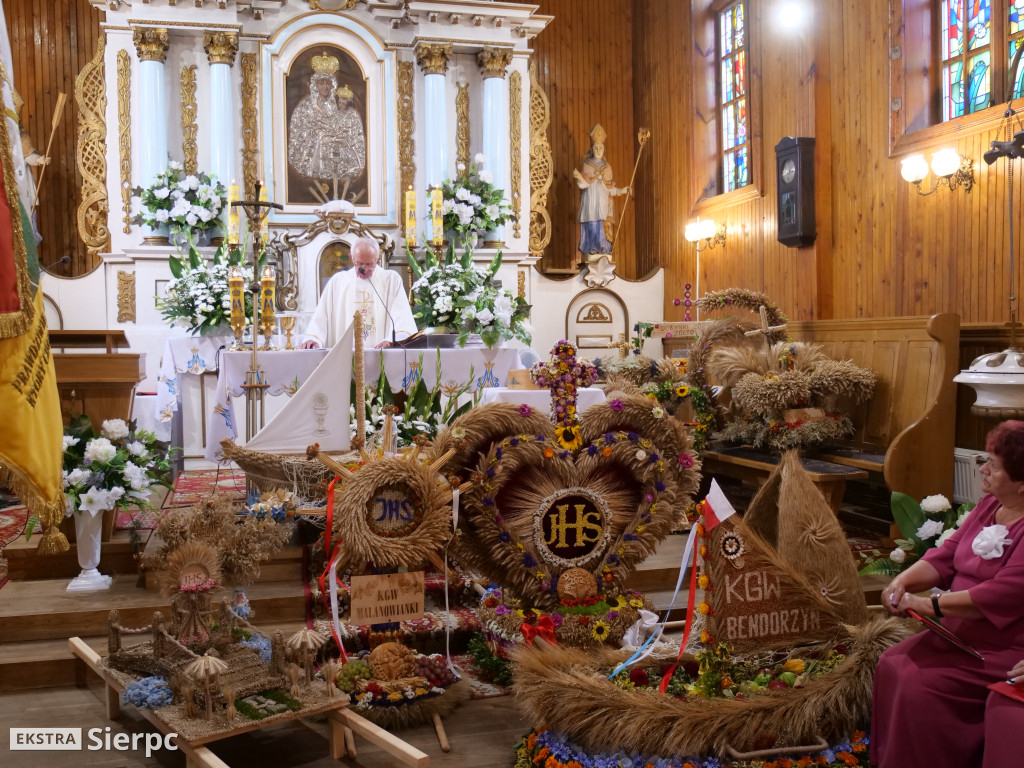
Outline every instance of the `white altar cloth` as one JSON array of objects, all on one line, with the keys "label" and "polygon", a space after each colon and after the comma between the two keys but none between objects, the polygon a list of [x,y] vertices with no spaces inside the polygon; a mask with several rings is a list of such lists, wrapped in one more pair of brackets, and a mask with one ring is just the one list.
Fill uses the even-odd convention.
[{"label": "white altar cloth", "polygon": [[[446,349],[406,350],[402,349],[366,350],[364,354],[365,377],[368,384],[375,385],[383,367],[392,390],[396,392],[411,389],[421,377],[431,391],[440,386],[443,392],[453,392],[472,380],[471,391],[504,386],[509,370],[520,368],[518,349],[474,347],[461,349]],[[206,458],[211,461],[223,461],[220,441],[224,438],[239,440],[233,398],[244,396],[243,384],[252,359],[251,352],[222,352],[215,402],[207,413],[207,427]],[[264,373],[264,383],[269,384],[268,395],[293,395],[327,354],[325,349],[259,352],[258,364]]]},{"label": "white altar cloth", "polygon": [[180,374],[189,374],[198,376],[205,372],[216,372],[218,365],[217,360],[218,350],[231,343],[232,336],[228,335],[170,337],[166,342],[157,379],[157,392],[155,407],[156,434],[160,440],[167,441],[171,439],[171,428],[175,413],[179,411],[181,400],[181,388]]},{"label": "white altar cloth", "polygon": [[[482,392],[478,405],[494,402],[503,402],[517,404],[526,404],[536,411],[550,416],[551,404],[550,390],[531,390],[500,388],[491,388]],[[577,390],[577,412],[582,415],[590,406],[603,402],[606,398],[603,390],[589,387]]]}]

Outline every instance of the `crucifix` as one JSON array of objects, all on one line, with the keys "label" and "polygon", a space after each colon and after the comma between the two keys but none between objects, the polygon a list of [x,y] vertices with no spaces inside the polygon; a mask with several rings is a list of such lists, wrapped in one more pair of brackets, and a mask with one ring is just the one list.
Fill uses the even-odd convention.
[{"label": "crucifix", "polygon": [[563,339],[553,348],[551,360],[547,363],[538,363],[531,370],[531,377],[538,386],[548,388],[551,394],[553,420],[561,427],[575,427],[579,422],[576,409],[578,388],[591,385],[597,378],[596,368],[587,361],[577,359],[575,346]]},{"label": "crucifix", "polygon": [[619,336],[619,340],[616,342],[609,342],[607,346],[610,348],[619,350],[619,358],[623,359],[627,357],[629,353],[631,345],[626,338],[626,334],[620,331]]},{"label": "crucifix", "polygon": [[767,316],[767,311],[764,305],[760,305],[759,310],[761,324],[760,328],[745,332],[744,336],[751,337],[760,334],[764,335],[766,346],[771,347],[771,335],[778,331],[782,331],[788,329],[785,323],[775,326],[769,326]]}]

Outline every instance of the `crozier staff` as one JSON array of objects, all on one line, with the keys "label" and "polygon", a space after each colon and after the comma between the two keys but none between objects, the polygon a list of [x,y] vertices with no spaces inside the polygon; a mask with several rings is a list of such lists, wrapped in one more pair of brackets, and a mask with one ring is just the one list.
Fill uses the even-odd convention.
[{"label": "crozier staff", "polygon": [[[1005,678],[1024,653],[1024,421],[1006,421],[987,435],[988,462],[980,469],[985,496],[951,537],[893,580],[882,594],[882,605],[892,615],[905,616],[910,609],[924,616],[935,617],[985,657],[981,662],[929,630],[924,631],[888,649],[881,657],[874,678],[871,760],[878,768],[906,768],[910,766],[979,766],[983,768],[1015,768],[1022,764],[1017,735],[1024,730],[1024,706],[986,687]],[[948,591],[936,596],[913,594],[935,587]]]},{"label": "crozier staff", "polygon": [[374,238],[365,237],[357,239],[351,250],[352,268],[333,275],[325,287],[310,323],[306,330],[307,338],[301,348],[333,347],[344,334],[356,310],[363,314],[364,343],[370,345],[389,346],[393,336],[401,340],[416,331],[416,326],[401,277],[396,272],[386,269],[378,269],[379,247]]}]

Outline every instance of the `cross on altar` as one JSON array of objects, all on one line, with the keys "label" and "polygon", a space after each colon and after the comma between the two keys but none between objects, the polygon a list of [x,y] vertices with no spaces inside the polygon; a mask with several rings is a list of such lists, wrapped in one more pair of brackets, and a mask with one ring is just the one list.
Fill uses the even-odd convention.
[{"label": "cross on altar", "polygon": [[579,360],[576,356],[576,347],[566,340],[560,340],[552,350],[552,357],[549,363],[536,363],[530,371],[533,380],[537,385],[550,389],[552,401],[552,416],[557,425],[571,427],[579,422],[576,412],[577,392],[580,387],[587,387],[598,379],[595,367],[585,360]]},{"label": "cross on altar", "polygon": [[766,346],[771,347],[771,335],[776,332],[786,330],[788,326],[784,323],[776,326],[769,326],[767,316],[766,306],[762,305],[758,308],[761,321],[761,327],[750,331],[745,332],[745,336],[754,336],[760,334],[764,335]]},{"label": "cross on altar", "polygon": [[608,348],[617,349],[619,350],[619,355],[620,359],[627,357],[631,346],[627,339],[625,333],[619,332],[619,342],[609,342]]}]

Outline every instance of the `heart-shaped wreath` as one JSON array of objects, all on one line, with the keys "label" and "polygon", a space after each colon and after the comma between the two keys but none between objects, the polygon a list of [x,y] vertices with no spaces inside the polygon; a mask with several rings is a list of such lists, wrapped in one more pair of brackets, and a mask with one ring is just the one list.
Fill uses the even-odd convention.
[{"label": "heart-shaped wreath", "polygon": [[[535,432],[507,434],[481,450],[470,490],[465,495],[458,554],[463,564],[502,585],[506,594],[530,606],[549,609],[558,605],[560,575],[571,569],[582,569],[594,575],[602,594],[617,595],[637,564],[649,555],[680,518],[696,486],[696,469],[685,428],[645,397],[627,397],[589,408],[578,435],[562,436],[554,425],[546,424]],[[451,430],[474,431],[476,422],[487,423],[494,409],[506,415],[509,405],[475,408],[454,423]],[[515,410],[525,418],[533,415],[525,405]]]}]

